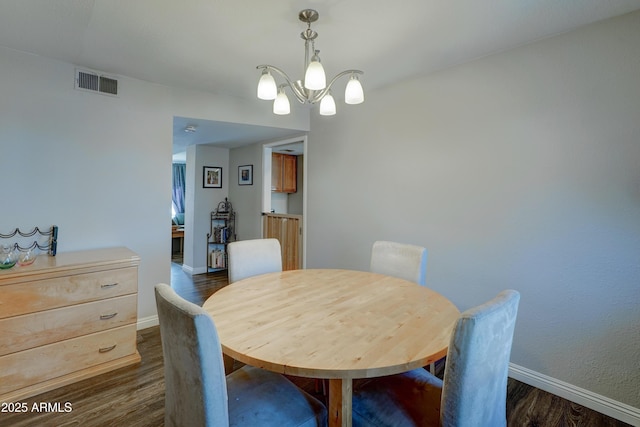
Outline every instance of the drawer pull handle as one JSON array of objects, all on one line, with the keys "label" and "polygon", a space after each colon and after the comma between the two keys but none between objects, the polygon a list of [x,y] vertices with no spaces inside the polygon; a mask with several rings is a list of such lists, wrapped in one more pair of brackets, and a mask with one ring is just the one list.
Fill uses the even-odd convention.
[{"label": "drawer pull handle", "polygon": [[101,285],[102,290],[103,289],[106,289],[114,287],[118,285],[117,281],[116,283],[106,284]]},{"label": "drawer pull handle", "polygon": [[115,317],[118,313],[117,312],[113,312],[115,313],[107,314],[100,315],[100,319],[103,320],[107,320]]},{"label": "drawer pull handle", "polygon": [[115,344],[109,347],[104,347],[99,349],[99,353],[105,353],[110,351],[114,349],[117,345],[118,344]]}]

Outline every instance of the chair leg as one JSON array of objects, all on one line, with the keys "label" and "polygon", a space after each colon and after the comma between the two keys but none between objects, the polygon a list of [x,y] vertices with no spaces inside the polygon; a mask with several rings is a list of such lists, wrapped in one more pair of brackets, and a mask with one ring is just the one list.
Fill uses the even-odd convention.
[{"label": "chair leg", "polygon": [[223,354],[223,359],[224,365],[225,375],[228,375],[234,371],[234,359],[229,356],[225,354]]},{"label": "chair leg", "polygon": [[327,380],[325,379],[315,379],[315,393],[318,394],[322,393],[321,394],[326,397],[327,395]]},{"label": "chair leg", "polygon": [[431,374],[442,379],[443,377],[444,369],[446,362],[446,356],[443,358],[429,364],[430,365],[424,366],[424,369],[428,370]]}]

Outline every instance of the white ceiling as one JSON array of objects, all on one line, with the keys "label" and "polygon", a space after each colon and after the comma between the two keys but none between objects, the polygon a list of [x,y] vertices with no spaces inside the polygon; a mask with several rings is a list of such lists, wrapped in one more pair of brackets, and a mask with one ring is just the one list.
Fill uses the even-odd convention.
[{"label": "white ceiling", "polygon": [[[377,0],[105,0],[1,0],[0,5],[0,45],[58,59],[114,75],[123,75],[166,85],[196,89],[253,99],[259,74],[255,65],[267,63],[282,68],[295,79],[302,78],[303,42],[298,35],[306,26],[297,19],[298,12],[306,7],[319,10],[320,18],[312,27],[319,35],[316,44],[329,77],[347,68],[361,69],[366,73],[361,79],[366,92],[412,76],[422,75],[569,30],[590,23],[640,9],[640,0],[401,0],[396,2]],[[226,144],[235,145],[252,142],[256,134],[279,137],[282,131],[273,128],[253,129],[226,123],[199,123],[200,131],[185,139],[183,130],[175,127],[176,143],[183,144],[214,140],[216,136],[234,134]]]},{"label": "white ceiling", "polygon": [[[183,153],[188,145],[197,144],[209,144],[229,148],[238,147],[260,141],[267,141],[281,139],[285,139],[290,136],[292,131],[289,129],[215,121],[180,117],[174,117],[173,128],[173,153]],[[192,133],[185,132],[186,126],[194,126],[196,131]],[[269,109],[266,113],[271,114]]]}]

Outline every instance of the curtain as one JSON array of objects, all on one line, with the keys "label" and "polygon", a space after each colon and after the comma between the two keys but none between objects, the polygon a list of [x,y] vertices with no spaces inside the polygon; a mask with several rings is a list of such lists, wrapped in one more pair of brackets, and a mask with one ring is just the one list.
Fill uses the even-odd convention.
[{"label": "curtain", "polygon": [[174,163],[173,166],[173,182],[172,201],[173,209],[176,214],[180,213],[184,214],[185,188],[185,170],[186,164]]}]

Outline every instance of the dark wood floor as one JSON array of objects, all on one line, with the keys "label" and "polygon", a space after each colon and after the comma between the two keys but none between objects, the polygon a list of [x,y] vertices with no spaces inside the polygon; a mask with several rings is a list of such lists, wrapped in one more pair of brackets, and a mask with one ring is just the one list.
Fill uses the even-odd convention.
[{"label": "dark wood floor", "polygon": [[[29,410],[25,413],[14,413],[0,412],[0,426],[30,427],[35,426],[88,426],[160,427],[164,425],[164,393],[163,362],[159,328],[154,327],[138,331],[138,348],[143,360],[139,365],[124,368],[86,380],[24,400]],[[509,378],[507,405],[508,425],[518,427],[558,427],[573,426],[596,427],[622,427],[628,425]],[[172,266],[172,287],[187,300],[200,304],[214,292],[227,284],[226,272],[189,276],[182,271],[176,263]],[[291,378],[299,386],[322,399],[322,395],[315,391],[315,381],[311,379]],[[49,404],[50,409],[56,409],[55,404],[59,404],[60,412],[35,412],[32,405]],[[65,412],[67,401],[70,405],[70,411]]]}]

